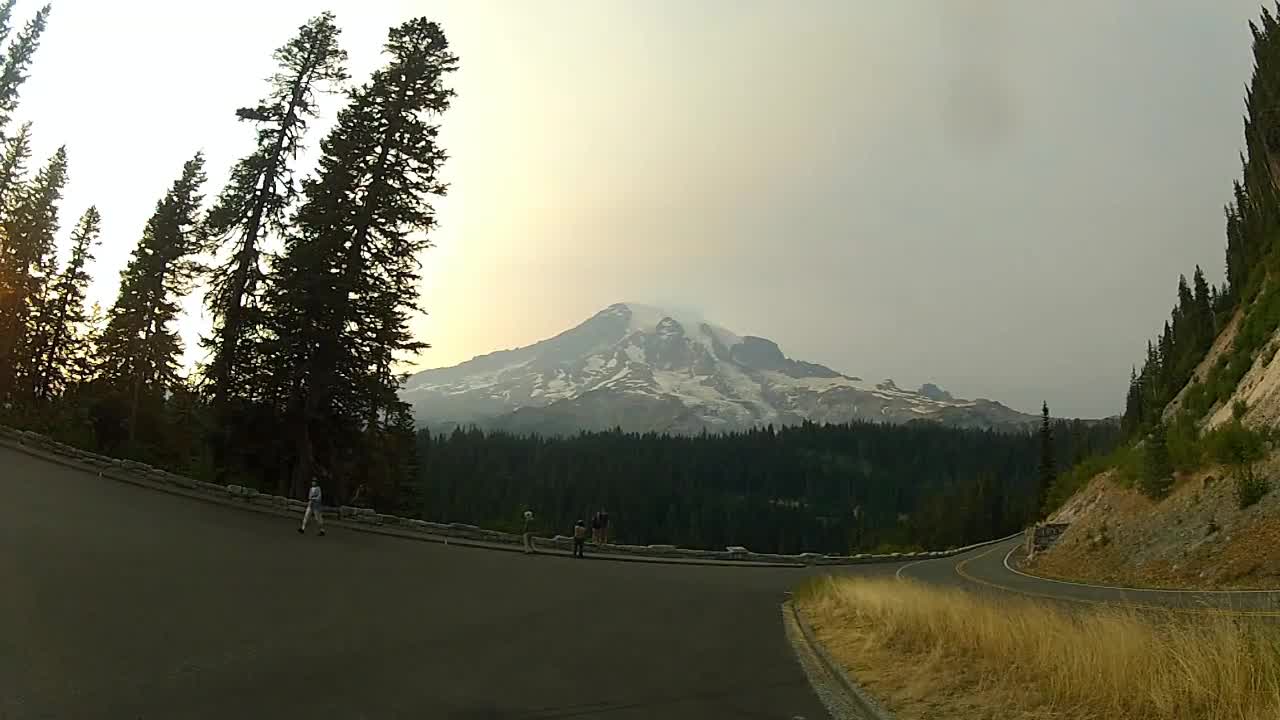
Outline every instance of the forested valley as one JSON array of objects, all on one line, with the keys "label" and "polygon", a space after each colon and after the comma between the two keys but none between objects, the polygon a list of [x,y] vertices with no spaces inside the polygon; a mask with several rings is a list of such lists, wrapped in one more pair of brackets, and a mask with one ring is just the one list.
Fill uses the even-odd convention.
[{"label": "forested valley", "polygon": [[1118,422],[1053,421],[1048,429],[1049,451],[1042,446],[1046,433],[1005,434],[993,431],[953,429],[922,421],[902,426],[866,423],[765,428],[744,433],[690,437],[614,432],[563,438],[520,437],[472,429],[437,435],[422,431],[418,438],[419,479],[415,501],[425,519],[465,522],[515,530],[523,509],[534,510],[539,533],[568,535],[576,519],[587,520],[602,508],[609,513],[612,535],[621,542],[716,548],[737,545],[768,552],[903,550],[959,546],[1016,532],[1039,516],[1042,488],[1053,482],[1041,462],[1049,458],[1049,471],[1113,449],[1120,438]]}]

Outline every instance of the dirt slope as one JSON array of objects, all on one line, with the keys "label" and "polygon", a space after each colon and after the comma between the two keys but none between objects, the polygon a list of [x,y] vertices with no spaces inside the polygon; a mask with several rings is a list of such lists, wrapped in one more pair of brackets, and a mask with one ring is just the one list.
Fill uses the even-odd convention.
[{"label": "dirt slope", "polygon": [[[1280,588],[1280,492],[1272,491],[1257,504],[1245,510],[1238,509],[1231,480],[1220,467],[1205,471],[1180,476],[1174,489],[1166,499],[1154,502],[1134,489],[1121,486],[1112,471],[1098,476],[1053,516],[1054,520],[1072,524],[1055,546],[1026,565],[1030,571],[1047,576],[1121,586],[1208,589]],[[1274,456],[1257,468],[1274,478],[1280,468],[1280,456]]]}]

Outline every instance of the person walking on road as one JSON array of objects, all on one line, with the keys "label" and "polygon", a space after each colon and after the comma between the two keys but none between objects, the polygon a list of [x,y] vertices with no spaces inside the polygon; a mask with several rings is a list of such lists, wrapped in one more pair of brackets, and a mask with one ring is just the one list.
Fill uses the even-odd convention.
[{"label": "person walking on road", "polygon": [[601,517],[599,511],[592,516],[591,523],[591,532],[592,542],[597,545],[601,544]]},{"label": "person walking on road", "polygon": [[533,512],[527,509],[524,513],[524,520],[522,538],[524,551],[527,555],[534,553],[534,548],[532,542],[532,534]]},{"label": "person walking on road", "polygon": [[314,516],[316,523],[319,528],[318,535],[323,536],[325,533],[321,510],[322,494],[318,481],[313,480],[308,496],[308,502],[304,514],[301,525],[298,529],[299,534],[305,534],[307,523],[310,518]]},{"label": "person walking on road", "polygon": [[600,545],[608,544],[609,516],[607,510],[602,509],[599,514],[600,522]]},{"label": "person walking on road", "polygon": [[574,526],[573,543],[573,553],[575,558],[585,558],[584,547],[587,534],[587,527],[583,520],[579,519]]}]

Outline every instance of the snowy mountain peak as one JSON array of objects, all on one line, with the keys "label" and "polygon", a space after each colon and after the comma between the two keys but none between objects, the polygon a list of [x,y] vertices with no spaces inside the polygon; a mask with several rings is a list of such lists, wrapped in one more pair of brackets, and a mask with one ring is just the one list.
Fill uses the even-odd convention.
[{"label": "snowy mountain peak", "polygon": [[936,400],[949,401],[953,401],[954,397],[948,392],[944,390],[932,383],[924,383],[917,392],[921,395]]},{"label": "snowy mountain peak", "polygon": [[424,371],[409,378],[400,394],[414,406],[418,420],[430,426],[477,424],[519,431],[557,433],[616,427],[638,431],[688,432],[737,430],[766,424],[783,425],[804,422],[845,422],[856,419],[896,422],[924,419],[971,426],[1021,426],[1036,419],[995,403],[958,401],[930,384],[917,392],[901,390],[889,379],[874,386],[821,365],[790,359],[771,339],[737,334],[689,312],[674,312],[637,302],[613,304],[570,330],[530,346],[488,354],[451,368]]},{"label": "snowy mountain peak", "polygon": [[596,316],[598,319],[611,317],[626,320],[628,333],[648,333],[657,331],[660,327],[665,326],[670,334],[677,326],[687,336],[702,335],[713,338],[728,349],[742,341],[739,336],[725,328],[713,325],[697,314],[687,311],[674,311],[639,303],[619,303],[610,306]]}]

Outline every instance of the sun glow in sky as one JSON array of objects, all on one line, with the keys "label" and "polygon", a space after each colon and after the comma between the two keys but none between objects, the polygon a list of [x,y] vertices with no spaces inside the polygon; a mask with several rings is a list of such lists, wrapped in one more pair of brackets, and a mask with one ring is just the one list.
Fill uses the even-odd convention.
[{"label": "sun glow in sky", "polygon": [[[1247,21],[1257,13],[1256,0],[1021,3],[1010,0],[808,0],[792,3],[757,0],[331,0],[176,2],[172,0],[55,0],[48,30],[23,93],[17,120],[32,120],[37,161],[66,143],[71,177],[62,207],[63,241],[83,208],[96,202],[104,218],[92,297],[109,306],[121,271],[157,201],[195,150],[207,152],[209,201],[221,189],[232,163],[252,148],[251,132],[233,113],[263,96],[272,54],[308,18],[326,9],[336,14],[354,83],[380,65],[379,49],[388,27],[420,14],[440,22],[462,62],[451,83],[459,95],[442,122],[450,194],[437,202],[440,225],[425,255],[418,336],[433,345],[414,364],[431,368],[549,337],[618,300],[693,307],[723,327],[776,340],[789,355],[869,378],[893,377],[904,387],[931,380],[962,397],[990,397],[1033,412],[1044,397],[1057,414],[1097,416],[1119,412],[1129,371],[1173,304],[1177,275],[1201,263],[1212,282],[1222,279],[1222,207],[1239,166],[1241,94],[1250,69]],[[191,364],[206,320],[195,297],[182,324]],[[332,98],[306,140],[313,151],[332,120],[340,98]],[[39,5],[21,0],[15,13],[20,23]],[[315,164],[312,151],[298,163],[304,174]]]}]

